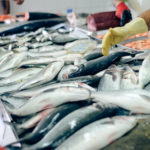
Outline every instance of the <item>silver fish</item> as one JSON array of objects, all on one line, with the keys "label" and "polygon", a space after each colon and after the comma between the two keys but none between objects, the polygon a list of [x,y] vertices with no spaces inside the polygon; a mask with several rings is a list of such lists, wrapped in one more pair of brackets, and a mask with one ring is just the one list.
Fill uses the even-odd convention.
[{"label": "silver fish", "polygon": [[61,81],[67,79],[68,79],[68,75],[77,70],[78,70],[78,66],[72,65],[67,65],[65,66],[61,69],[61,70],[58,75],[57,80]]},{"label": "silver fish", "polygon": [[17,69],[13,68],[14,69],[5,70],[7,71],[0,72],[0,78],[7,78],[7,77],[12,75]]},{"label": "silver fish", "polygon": [[32,40],[32,37],[26,36],[22,36],[24,37],[19,38],[17,42],[18,47],[19,46],[22,46],[23,44]]},{"label": "silver fish", "polygon": [[40,42],[32,44],[31,47],[32,48],[36,48],[50,45],[53,43],[51,41],[47,41],[49,42],[39,43]]},{"label": "silver fish", "polygon": [[118,69],[116,66],[114,66],[105,71],[104,75],[103,76],[100,81],[98,88],[99,91],[107,91],[118,90],[120,89],[121,77],[121,71],[119,70]]},{"label": "silver fish", "polygon": [[144,60],[141,67],[139,71],[139,82],[138,87],[140,88],[144,88],[145,85],[146,87],[146,83],[147,85],[150,81],[150,73],[149,75],[150,71],[150,53]]},{"label": "silver fish", "polygon": [[29,148],[30,150],[33,149],[47,149],[45,148],[53,149],[58,146],[62,143],[69,137],[82,128],[90,123],[100,119],[101,118],[105,117],[106,116],[102,114],[104,114],[103,111],[91,105],[90,106],[84,107],[76,110],[72,112],[65,117],[61,120],[45,135],[43,139],[42,139],[37,143],[33,145]]},{"label": "silver fish", "polygon": [[80,82],[72,81],[67,81],[69,82],[64,82],[63,84],[63,82],[51,84],[40,87],[31,88],[26,90],[20,91],[18,91],[12,94],[12,96],[19,97],[31,97],[43,92],[47,90],[53,89],[55,88],[66,87],[64,86],[73,87],[81,87],[89,89],[91,91],[96,91],[95,89],[88,85]]},{"label": "silver fish", "polygon": [[0,64],[1,62],[4,58],[6,58],[11,55],[13,55],[13,51],[7,51],[2,53],[1,52],[0,59]]},{"label": "silver fish", "polygon": [[17,124],[17,128],[28,129],[36,126],[40,121],[41,120],[44,118],[54,110],[56,109],[54,108],[50,109],[48,109],[44,110],[31,118],[23,123],[21,124]]},{"label": "silver fish", "polygon": [[120,85],[120,89],[122,90],[126,89],[124,90],[131,89],[135,89],[137,86],[138,79],[135,73],[132,69],[131,67],[127,66],[125,66],[125,69],[122,73],[122,77]]},{"label": "silver fish", "polygon": [[130,130],[135,126],[137,122],[135,118],[134,117],[130,117],[120,116],[118,117],[111,118],[107,118],[100,120],[96,121],[82,128],[65,141],[64,143],[59,146],[56,150],[96,150],[101,149],[107,145],[114,141],[122,136]]},{"label": "silver fish", "polygon": [[46,65],[54,61],[56,61],[56,59],[51,57],[39,57],[41,58],[37,57],[38,58],[34,57],[36,58],[30,58],[21,62],[19,66],[19,67],[29,65],[41,65],[46,64]]},{"label": "silver fish", "polygon": [[26,69],[19,69],[9,76],[8,77],[1,80],[0,81],[0,85],[2,85],[12,83],[18,81],[22,82],[26,80],[33,75],[41,71],[41,68],[28,68]]},{"label": "silver fish", "polygon": [[68,54],[66,55],[65,55],[57,57],[57,60],[61,60],[65,62],[65,64],[74,64],[75,60],[76,60],[83,57],[82,56],[81,54]]},{"label": "silver fish", "polygon": [[54,52],[56,51],[52,52],[30,52],[30,50],[27,54],[28,56],[33,57],[56,57],[65,55],[67,52],[64,50],[60,50],[62,51],[58,51]]},{"label": "silver fish", "polygon": [[3,85],[5,86],[0,86],[0,95],[5,93],[12,92],[16,91],[21,85],[21,83],[19,82],[11,84],[9,84]]},{"label": "silver fish", "polygon": [[39,50],[39,52],[49,52],[63,50],[64,48],[65,47],[58,45],[51,45],[47,46],[41,47],[37,50]]},{"label": "silver fish", "polygon": [[59,88],[44,92],[45,93],[40,93],[40,94],[35,96],[30,99],[29,100],[24,106],[19,108],[20,109],[8,109],[9,112],[18,116],[24,116],[40,111],[48,108],[52,108],[57,107],[57,106],[67,102],[78,101],[86,100],[90,98],[90,91],[84,88],[66,87],[61,87],[63,88]]},{"label": "silver fish", "polygon": [[24,58],[25,60],[26,55],[27,57],[26,53],[22,52],[23,53],[15,53],[15,54],[8,57],[9,58],[5,60],[0,66],[0,72],[13,68],[18,67],[23,60]]},{"label": "silver fish", "polygon": [[[0,97],[4,103],[5,102],[6,102],[6,106],[8,106],[8,107],[11,106],[16,109],[22,106],[27,102],[28,98],[22,98],[10,96],[0,96]],[[8,105],[7,104],[8,102]]]},{"label": "silver fish", "polygon": [[62,67],[63,67],[64,63],[65,62],[59,61],[55,62],[53,62],[53,63],[47,66],[39,72],[24,82],[23,82],[21,87],[18,89],[23,89],[29,87],[30,87],[44,83],[48,81],[49,81],[53,80]]},{"label": "silver fish", "polygon": [[92,92],[91,97],[92,95],[92,99],[93,97],[95,101],[100,102],[105,104],[109,103],[117,105],[120,107],[121,107],[135,113],[139,113],[150,114],[150,93],[148,91],[140,89],[131,90],[126,90],[110,91],[96,92]]},{"label": "silver fish", "polygon": [[14,48],[13,51],[20,52],[28,51],[28,49],[25,45],[24,47]]}]

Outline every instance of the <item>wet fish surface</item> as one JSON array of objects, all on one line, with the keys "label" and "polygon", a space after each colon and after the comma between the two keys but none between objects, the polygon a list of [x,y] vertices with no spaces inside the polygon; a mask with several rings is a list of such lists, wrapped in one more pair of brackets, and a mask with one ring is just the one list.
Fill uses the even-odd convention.
[{"label": "wet fish surface", "polygon": [[89,103],[85,101],[86,102],[80,102],[70,103],[64,104],[55,108],[55,110],[48,115],[39,122],[39,123],[32,132],[28,135],[20,139],[19,141],[13,143],[19,143],[17,142],[26,143],[35,143],[42,139],[58,122],[70,113],[82,107],[91,104]]},{"label": "wet fish surface", "polygon": [[45,93],[40,93],[40,94],[33,97],[24,105],[18,109],[9,109],[8,111],[13,114],[19,116],[24,116],[40,111],[45,109],[50,108],[56,107],[64,103],[68,102],[79,101],[86,100],[90,98],[90,92],[89,90],[85,88],[67,87],[61,87],[63,88],[58,88],[51,90],[43,92]]},{"label": "wet fish surface", "polygon": [[86,150],[96,150],[101,149],[115,140],[121,137],[135,126],[137,122],[135,118],[122,116],[123,117],[119,116],[121,117],[107,118],[103,119],[92,123],[82,128],[69,138],[61,145],[55,150],[75,150],[79,149]]},{"label": "wet fish surface", "polygon": [[66,139],[75,132],[86,125],[87,125],[92,122],[96,120],[104,117],[108,115],[112,115],[114,110],[112,110],[110,114],[105,110],[101,110],[97,108],[94,106],[88,106],[79,109],[71,113],[64,118],[50,131],[47,134],[43,139],[36,144],[31,146],[30,149],[44,149],[46,148],[53,149],[58,146]]},{"label": "wet fish surface", "polygon": [[79,69],[68,76],[70,77],[70,78],[79,76],[88,75],[93,75],[107,68],[114,62],[118,59],[122,57],[122,56],[131,55],[130,53],[126,52],[115,52],[109,55],[110,56],[105,56],[89,61],[86,63],[80,66],[79,65]]}]

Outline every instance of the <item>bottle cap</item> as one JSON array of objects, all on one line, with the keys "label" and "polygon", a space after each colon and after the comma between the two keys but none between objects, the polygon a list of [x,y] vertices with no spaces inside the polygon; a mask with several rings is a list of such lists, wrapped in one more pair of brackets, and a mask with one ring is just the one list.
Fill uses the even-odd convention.
[{"label": "bottle cap", "polygon": [[67,9],[67,13],[72,13],[72,9]]}]

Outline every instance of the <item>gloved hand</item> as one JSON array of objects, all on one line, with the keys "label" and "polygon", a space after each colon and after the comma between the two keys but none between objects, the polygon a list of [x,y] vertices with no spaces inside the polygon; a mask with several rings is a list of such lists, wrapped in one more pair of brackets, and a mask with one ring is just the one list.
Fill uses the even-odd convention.
[{"label": "gloved hand", "polygon": [[102,42],[102,52],[104,56],[107,56],[109,53],[109,49],[116,44],[119,43],[124,40],[128,37],[139,33],[147,32],[148,30],[148,29],[147,25],[144,19],[139,17],[136,18],[122,27],[110,28],[109,30],[104,37],[103,41]]},{"label": "gloved hand", "polygon": [[122,1],[121,3],[120,1],[118,5],[117,3],[116,10],[116,14],[115,12],[116,17],[120,19],[120,25],[123,26],[124,25],[131,20],[132,20],[132,16],[130,11],[126,4]]}]

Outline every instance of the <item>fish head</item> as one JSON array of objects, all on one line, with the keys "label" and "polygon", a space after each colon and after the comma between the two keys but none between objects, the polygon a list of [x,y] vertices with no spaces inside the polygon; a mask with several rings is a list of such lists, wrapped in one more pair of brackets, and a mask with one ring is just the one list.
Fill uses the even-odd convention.
[{"label": "fish head", "polygon": [[75,71],[74,69],[72,73],[67,76],[70,78],[77,77],[85,74],[83,74],[84,72],[84,65],[82,63],[79,67],[78,65]]}]

